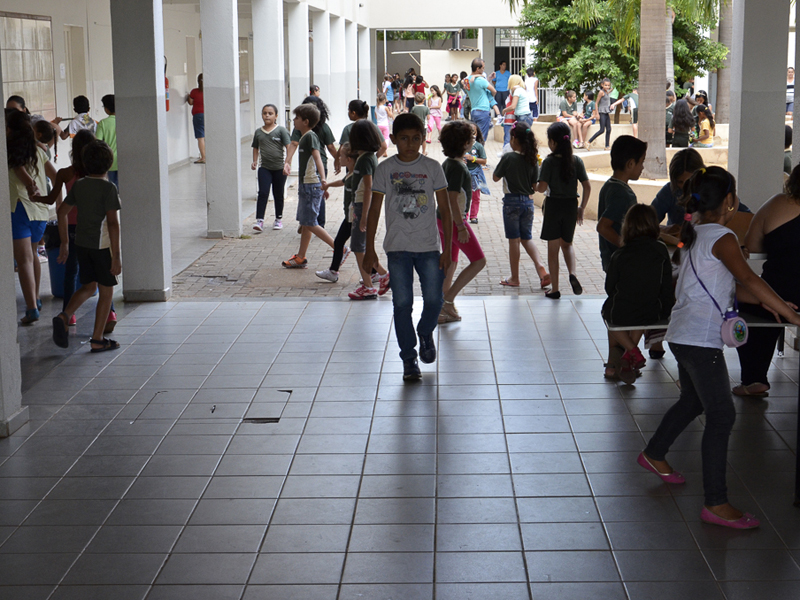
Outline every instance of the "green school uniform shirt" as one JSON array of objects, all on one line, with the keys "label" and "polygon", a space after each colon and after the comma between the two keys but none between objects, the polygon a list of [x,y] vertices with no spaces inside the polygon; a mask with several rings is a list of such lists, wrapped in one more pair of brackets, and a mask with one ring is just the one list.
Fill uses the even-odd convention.
[{"label": "green school uniform shirt", "polygon": [[340,136],[339,143],[340,146],[345,143],[349,142],[350,132],[353,126],[354,122],[351,122],[344,127]]},{"label": "green school uniform shirt", "polygon": [[792,154],[791,150],[786,150],[784,154],[784,172],[787,174],[791,174],[792,168]]},{"label": "green school uniform shirt", "polygon": [[411,109],[411,113],[419,117],[422,122],[427,129],[428,119],[430,112],[429,108],[425,104],[420,104],[415,106]]},{"label": "green school uniform shirt", "polygon": [[78,218],[75,235],[75,245],[90,249],[101,249],[108,248],[110,244],[106,220],[107,212],[119,210],[120,206],[119,196],[116,186],[105,179],[86,177],[77,181],[72,187],[64,202],[71,206],[77,206]]},{"label": "green school uniform shirt", "polygon": [[352,201],[356,204],[363,204],[364,196],[364,189],[363,178],[366,176],[374,176],[378,163],[375,153],[371,152],[366,152],[358,157],[355,163],[353,171],[352,186],[354,196]]},{"label": "green school uniform shirt", "polygon": [[636,93],[625,94],[624,99],[629,100],[629,107],[628,107],[630,111],[639,107],[639,95]]},{"label": "green school uniform shirt", "polygon": [[[636,204],[637,200],[635,193],[626,183],[611,177],[603,186],[600,191],[598,205],[598,221],[603,218],[611,220],[613,229],[617,234],[621,234],[621,228],[625,215],[630,207]],[[618,248],[603,237],[599,235],[599,245],[603,270],[606,271],[612,255]]]},{"label": "green school uniform shirt", "polygon": [[263,127],[256,130],[250,147],[259,149],[261,160],[261,166],[268,170],[282,170],[284,165],[285,153],[285,148],[291,143],[291,137],[287,129],[277,124],[271,131],[267,132]]},{"label": "green school uniform shirt", "polygon": [[[327,163],[328,157],[326,149],[328,145],[334,144],[336,141],[335,137],[327,123],[323,124],[321,132],[317,136],[321,146],[320,151],[323,167],[327,170]],[[302,135],[299,130],[294,129],[291,136],[291,142],[299,142]]]},{"label": "green school uniform shirt", "polygon": [[313,131],[309,131],[302,136],[299,142],[298,152],[299,160],[299,168],[298,173],[302,180],[301,182],[305,184],[313,184],[320,183],[320,179],[316,164],[313,158],[313,149],[321,152],[322,146],[318,137]]},{"label": "green school uniform shirt", "polygon": [[[457,215],[452,215],[454,222],[460,222],[466,211],[466,203],[472,192],[471,179],[469,172],[463,161],[448,158],[441,164],[447,181],[447,192],[458,192],[458,202],[460,217]],[[441,220],[441,215],[437,206],[437,218]]]},{"label": "green school uniform shirt", "polygon": [[110,115],[105,119],[101,120],[97,125],[95,135],[98,140],[101,140],[106,142],[112,150],[114,158],[110,171],[118,171],[117,152],[117,141],[115,115]]},{"label": "green school uniform shirt", "polygon": [[353,174],[349,173],[344,180],[344,209],[346,218],[348,222],[352,222],[352,216],[350,208],[353,202],[353,197],[354,195],[352,186],[352,182]]},{"label": "green school uniform shirt", "polygon": [[[486,159],[487,157],[484,146],[478,142],[474,142],[472,147],[469,153],[477,159]],[[466,163],[468,168],[470,172],[475,171],[482,169],[482,165],[477,162],[470,162]]]},{"label": "green school uniform shirt", "polygon": [[559,105],[559,116],[563,116],[563,112],[566,111],[570,115],[574,115],[578,113],[577,104],[577,100],[571,104],[566,101],[568,100],[562,99]]},{"label": "green school uniform shirt", "polygon": [[585,166],[581,158],[573,155],[574,172],[572,177],[567,182],[562,178],[561,169],[561,161],[564,159],[559,155],[551,154],[545,158],[541,166],[541,172],[539,177],[539,181],[547,182],[550,189],[550,197],[555,198],[578,198],[577,187],[578,181],[582,182],[588,180],[588,176],[586,172]]},{"label": "green school uniform shirt", "polygon": [[584,117],[588,119],[592,118],[593,113],[596,107],[596,103],[594,101],[590,101],[584,104]]},{"label": "green school uniform shirt", "polygon": [[674,103],[667,107],[665,111],[666,115],[666,128],[670,128],[672,122],[674,107]]},{"label": "green school uniform shirt", "polygon": [[494,171],[494,175],[503,178],[503,190],[505,194],[511,194],[532,195],[534,186],[538,180],[538,165],[532,165],[526,161],[523,155],[515,151],[504,154]]}]

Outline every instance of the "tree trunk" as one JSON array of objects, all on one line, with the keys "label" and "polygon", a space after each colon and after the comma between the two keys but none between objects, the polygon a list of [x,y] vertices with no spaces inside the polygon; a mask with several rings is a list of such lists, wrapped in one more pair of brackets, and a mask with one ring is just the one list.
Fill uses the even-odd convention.
[{"label": "tree trunk", "polygon": [[722,0],[720,10],[719,37],[719,42],[725,46],[729,51],[722,68],[717,71],[717,92],[715,110],[715,120],[719,123],[729,123],[730,117],[730,82],[731,48],[733,33],[733,0]]},{"label": "tree trunk", "polygon": [[666,39],[665,48],[666,70],[666,78],[669,85],[667,89],[674,90],[675,85],[674,66],[673,33],[674,12],[671,8],[667,10],[666,23]]},{"label": "tree trunk", "polygon": [[667,177],[667,171],[664,124],[664,104],[665,92],[664,75],[666,71],[666,58],[665,54],[666,30],[664,19],[666,13],[666,0],[641,0],[641,44],[639,68],[640,73],[639,80],[640,105],[639,114],[639,137],[648,144],[647,156],[644,166],[644,177],[654,179]]}]

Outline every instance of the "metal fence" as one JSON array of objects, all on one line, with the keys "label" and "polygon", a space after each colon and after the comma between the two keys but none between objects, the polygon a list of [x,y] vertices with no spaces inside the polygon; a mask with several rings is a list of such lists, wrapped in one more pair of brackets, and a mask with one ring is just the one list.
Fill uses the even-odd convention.
[{"label": "metal fence", "polygon": [[539,87],[538,92],[538,98],[540,114],[558,114],[558,110],[560,102],[563,98],[563,88],[545,88]]}]

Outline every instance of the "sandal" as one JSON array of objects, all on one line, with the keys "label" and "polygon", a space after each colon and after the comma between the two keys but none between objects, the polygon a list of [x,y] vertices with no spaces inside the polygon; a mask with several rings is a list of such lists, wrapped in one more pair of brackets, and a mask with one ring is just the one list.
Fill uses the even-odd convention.
[{"label": "sandal", "polygon": [[569,282],[575,295],[580,295],[583,293],[583,289],[578,279],[574,274],[569,274]]},{"label": "sandal", "polygon": [[[770,385],[758,382],[746,385],[741,384],[732,388],[732,393],[737,396],[742,397],[765,397],[769,395],[769,386]],[[766,389],[762,388],[766,385]]]},{"label": "sandal", "polygon": [[521,285],[518,283],[511,283],[507,277],[499,282],[501,284],[500,285],[512,287],[518,287]]},{"label": "sandal", "polygon": [[455,306],[454,302],[445,300],[439,316],[439,323],[456,322],[461,321],[462,319]]},{"label": "sandal", "polygon": [[21,325],[29,325],[34,323],[34,322],[39,320],[40,316],[39,310],[34,308],[35,309],[27,309],[25,315],[21,320]]},{"label": "sandal", "polygon": [[65,313],[62,312],[55,316],[52,321],[53,325],[53,342],[59,347],[64,348],[68,348],[69,344],[69,332]]},{"label": "sandal", "polygon": [[96,344],[102,346],[98,348],[91,348],[91,353],[96,353],[119,349],[120,345],[117,341],[106,338],[104,338],[101,340],[90,339],[90,344]]}]

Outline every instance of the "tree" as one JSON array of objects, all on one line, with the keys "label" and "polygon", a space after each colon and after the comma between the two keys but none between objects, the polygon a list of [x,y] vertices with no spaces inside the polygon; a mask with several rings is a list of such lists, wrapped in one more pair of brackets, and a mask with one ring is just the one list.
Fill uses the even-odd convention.
[{"label": "tree", "polygon": [[667,175],[667,169],[664,119],[666,55],[664,50],[667,36],[664,19],[666,12],[666,0],[641,0],[641,22],[639,107],[640,117],[639,134],[642,139],[649,143],[643,173],[645,177],[656,178]]},{"label": "tree", "polygon": [[[724,59],[724,64],[717,70],[717,99],[715,107],[715,121],[723,123],[728,123],[730,118],[730,85],[731,81],[730,70],[731,61],[730,54]],[[733,17],[732,2],[728,2],[727,4],[723,4],[720,9],[719,38],[720,43],[730,49],[733,38]]]}]

